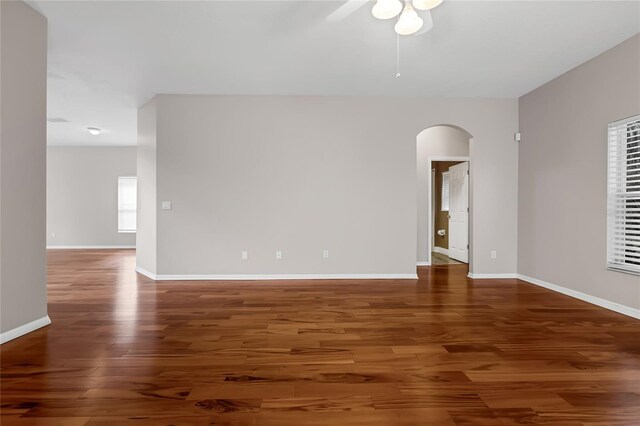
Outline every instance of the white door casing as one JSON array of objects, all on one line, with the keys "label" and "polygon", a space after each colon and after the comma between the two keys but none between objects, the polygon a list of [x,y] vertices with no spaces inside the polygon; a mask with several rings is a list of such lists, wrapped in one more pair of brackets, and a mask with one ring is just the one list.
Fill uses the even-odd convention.
[{"label": "white door casing", "polygon": [[469,162],[463,162],[449,168],[449,257],[468,264],[469,256],[469,176]]}]

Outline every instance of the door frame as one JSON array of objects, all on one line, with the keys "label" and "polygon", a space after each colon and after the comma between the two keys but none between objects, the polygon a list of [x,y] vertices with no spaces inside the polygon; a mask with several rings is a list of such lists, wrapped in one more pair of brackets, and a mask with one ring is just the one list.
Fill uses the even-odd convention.
[{"label": "door frame", "polygon": [[[435,207],[435,169],[432,168],[431,171],[431,187],[430,185],[431,196],[428,202]],[[431,253],[435,246],[435,232],[431,232],[431,237],[429,243],[429,253]],[[430,216],[430,220],[435,224],[435,208],[431,208],[429,211]],[[431,263],[431,257],[429,254],[428,262]],[[432,163],[429,164],[432,165]]]},{"label": "door frame", "polygon": [[[448,252],[449,258],[468,264],[469,260],[470,245],[469,230],[470,215],[469,196],[470,170],[468,162],[462,162],[454,164],[448,168],[449,180],[449,202],[448,225],[449,241]],[[460,247],[452,244],[459,243],[460,238],[466,231],[467,244]],[[461,224],[466,224],[466,229],[459,228]],[[461,200],[461,196],[466,197],[466,200]],[[462,208],[459,203],[463,203]],[[457,239],[452,239],[455,235]],[[456,235],[460,232],[462,235]]]},{"label": "door frame", "polygon": [[471,194],[471,183],[472,175],[471,171],[472,165],[470,156],[430,156],[428,159],[428,176],[429,182],[427,187],[430,192],[427,197],[428,201],[428,233],[426,242],[429,248],[428,261],[428,265],[432,265],[432,255],[431,242],[434,237],[435,239],[434,224],[434,208],[433,197],[435,192],[434,187],[435,183],[432,178],[433,162],[444,161],[452,161],[469,162],[469,191],[468,195],[469,207],[469,219],[468,224],[469,230],[468,234],[469,246],[469,268],[471,268],[472,250],[471,225],[473,212],[470,194]]}]

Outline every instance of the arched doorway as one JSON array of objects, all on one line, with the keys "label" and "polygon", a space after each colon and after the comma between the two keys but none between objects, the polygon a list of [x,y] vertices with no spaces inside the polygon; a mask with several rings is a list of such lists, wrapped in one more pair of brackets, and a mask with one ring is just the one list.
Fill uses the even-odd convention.
[{"label": "arched doorway", "polygon": [[[452,167],[465,162],[470,171],[471,157],[471,148],[472,135],[465,130],[455,125],[444,124],[429,127],[418,134],[417,139],[417,231],[417,265],[433,265],[433,252],[448,255],[448,244],[449,230],[446,222],[443,226],[442,218],[451,220],[448,209],[443,209],[442,204],[444,188],[442,182],[446,180],[443,173]],[[470,206],[470,184],[471,172],[466,177],[467,204],[464,210],[468,208],[467,215],[454,214],[455,227],[458,231],[455,237],[457,244],[462,244],[460,238],[466,238],[465,246],[468,254],[468,258],[458,257],[466,263],[471,264],[471,236],[472,210]],[[462,227],[460,220],[466,220],[465,236],[460,235]],[[462,166],[455,169],[455,176],[459,176]],[[436,229],[435,223],[439,224],[439,229]],[[438,212],[434,207],[438,206]]]}]

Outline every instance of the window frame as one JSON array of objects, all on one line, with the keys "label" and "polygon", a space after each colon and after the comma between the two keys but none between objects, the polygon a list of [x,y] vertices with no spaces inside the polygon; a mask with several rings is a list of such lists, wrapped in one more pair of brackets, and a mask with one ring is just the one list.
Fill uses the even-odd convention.
[{"label": "window frame", "polygon": [[[606,253],[606,269],[634,275],[640,275],[640,261],[633,258],[640,255],[640,184],[638,180],[640,168],[640,123],[640,114],[607,124],[607,230]],[[629,201],[633,202],[631,211],[626,211]],[[627,256],[629,252],[633,253],[630,262]],[[625,134],[622,138],[618,136],[621,132]],[[631,143],[637,145],[630,148]],[[630,224],[629,216],[633,217]],[[630,176],[634,177],[629,183]],[[630,164],[633,168],[630,173]]]},{"label": "window frame", "polygon": [[[137,176],[126,175],[122,176],[118,176],[117,181],[117,232],[120,234],[133,234],[137,233]],[[125,179],[131,179],[135,180],[136,203],[134,208],[125,210],[121,209],[120,194],[120,182]],[[135,229],[127,229],[121,228],[121,224],[120,217],[121,212],[128,212],[133,211],[136,217]]]}]

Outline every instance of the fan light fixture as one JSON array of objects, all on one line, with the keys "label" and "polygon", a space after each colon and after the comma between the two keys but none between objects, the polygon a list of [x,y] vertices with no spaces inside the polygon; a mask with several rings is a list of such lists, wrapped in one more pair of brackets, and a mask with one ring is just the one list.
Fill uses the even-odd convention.
[{"label": "fan light fixture", "polygon": [[[400,36],[413,35],[411,34],[420,35],[425,34],[433,28],[433,19],[431,9],[437,8],[444,0],[404,0],[404,8],[400,0],[377,0],[372,9],[372,13],[375,18],[382,19],[390,19],[400,15],[394,27],[395,32],[397,33],[396,50],[396,78],[400,78]],[[416,10],[420,10],[420,16]]]},{"label": "fan light fixture", "polygon": [[88,127],[87,130],[90,134],[96,136],[100,134],[101,133],[101,129],[93,127]]},{"label": "fan light fixture", "polygon": [[422,10],[430,10],[440,5],[443,1],[444,0],[413,0],[413,5],[415,9]]},{"label": "fan light fixture", "polygon": [[434,23],[433,25],[433,20],[432,15],[430,11],[422,11],[424,12],[419,15],[421,15],[424,22],[424,24],[420,30],[415,34],[417,35],[421,35],[426,33],[433,29]]},{"label": "fan light fixture", "polygon": [[423,19],[419,17],[417,13],[411,3],[408,0],[405,5],[404,9],[394,28],[397,34],[402,35],[410,35],[415,33],[421,29],[423,25]]},{"label": "fan light fixture", "polygon": [[372,9],[372,13],[375,18],[384,20],[393,18],[400,15],[395,25],[394,29],[398,35],[409,35],[414,34],[423,29],[424,21],[415,10],[425,11],[423,14],[427,20],[427,24],[424,31],[421,31],[420,34],[427,32],[433,27],[433,20],[430,11],[441,4],[444,0],[405,0],[405,4],[403,8],[401,0],[377,0]]},{"label": "fan light fixture", "polygon": [[372,11],[373,16],[381,20],[390,19],[397,16],[401,12],[403,8],[402,4],[400,0],[377,0],[376,4],[373,6]]}]

